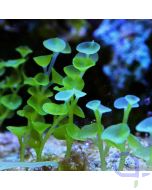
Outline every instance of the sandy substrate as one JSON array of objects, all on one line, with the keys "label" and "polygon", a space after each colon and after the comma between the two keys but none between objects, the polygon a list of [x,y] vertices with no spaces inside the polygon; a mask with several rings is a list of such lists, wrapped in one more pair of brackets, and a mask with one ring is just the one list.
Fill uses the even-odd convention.
[{"label": "sandy substrate", "polygon": [[[46,167],[38,168],[31,169],[33,170],[60,170],[89,171],[97,171],[101,170],[100,167],[100,161],[99,154],[98,150],[91,141],[83,142],[85,143],[79,142],[75,142],[73,146],[72,151],[71,158],[67,160],[65,159],[64,159],[66,148],[65,142],[60,140],[60,141],[56,139],[53,137],[51,137],[46,144],[43,153],[43,160],[50,161],[55,161],[60,162],[60,168]],[[15,136],[8,132],[4,133],[0,133],[0,162],[4,161],[5,162],[12,162],[19,161],[19,146],[17,138]],[[115,170],[118,166],[120,158],[120,155],[118,150],[114,148],[110,148],[108,155],[106,158],[107,168],[107,170]],[[124,170],[128,170],[128,171],[137,169],[136,162],[137,158],[134,157],[130,155],[128,155],[126,159]],[[26,161],[35,161],[35,154],[34,150],[31,149],[27,149],[26,154]],[[150,170],[147,166],[145,162],[142,160],[138,159],[139,165],[139,170]],[[141,141],[144,143],[146,147],[148,144],[146,139]],[[21,170],[21,168],[13,168],[10,170]]]}]

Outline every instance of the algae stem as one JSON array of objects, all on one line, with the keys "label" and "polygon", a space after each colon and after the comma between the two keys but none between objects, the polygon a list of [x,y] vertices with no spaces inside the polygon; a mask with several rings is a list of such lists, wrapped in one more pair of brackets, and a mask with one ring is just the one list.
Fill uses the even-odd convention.
[{"label": "algae stem", "polygon": [[51,135],[54,131],[54,129],[58,124],[64,117],[63,116],[59,116],[54,122],[52,126],[48,131],[45,137],[44,136],[44,140],[43,138],[39,149],[37,152],[37,161],[41,161],[42,153],[43,149],[45,145],[45,144],[50,137]]},{"label": "algae stem", "polygon": [[119,164],[118,171],[123,171],[124,165],[125,165],[126,155],[120,155],[120,160]]},{"label": "algae stem", "polygon": [[95,115],[98,129],[97,136],[97,143],[99,151],[101,164],[101,169],[102,171],[106,171],[106,168],[105,155],[103,144],[103,142],[101,138],[101,135],[104,129],[103,125],[101,123],[102,114],[101,116],[100,114],[97,110],[95,113]]},{"label": "algae stem", "polygon": [[24,158],[25,150],[25,145],[23,141],[22,142],[22,137],[20,140],[19,138],[20,148],[20,162],[24,162]]},{"label": "algae stem", "polygon": [[50,64],[49,65],[48,72],[47,70],[47,75],[50,76],[51,71],[54,65],[57,58],[59,54],[60,53],[55,53],[54,52],[53,57]]},{"label": "algae stem", "polygon": [[126,123],[128,122],[129,115],[131,110],[131,106],[130,103],[126,109],[124,109],[124,112],[123,121],[121,122]]},{"label": "algae stem", "polygon": [[[69,110],[69,124],[73,125],[73,117],[74,117],[73,113],[73,109],[76,103],[76,101],[74,101],[74,97],[72,97],[71,100],[71,105],[69,101],[68,104],[67,103]],[[67,158],[69,158],[71,154],[72,144],[73,144],[73,140],[67,135],[66,140],[66,146],[67,148],[65,156]]]},{"label": "algae stem", "polygon": [[71,152],[73,141],[71,139],[67,138],[66,140],[66,144],[67,148],[65,156],[67,158],[69,158],[71,154]]},{"label": "algae stem", "polygon": [[103,145],[103,141],[101,140],[101,136],[98,135],[97,139],[98,137],[98,147],[100,156],[101,166],[102,171],[106,171],[106,167],[105,154]]}]

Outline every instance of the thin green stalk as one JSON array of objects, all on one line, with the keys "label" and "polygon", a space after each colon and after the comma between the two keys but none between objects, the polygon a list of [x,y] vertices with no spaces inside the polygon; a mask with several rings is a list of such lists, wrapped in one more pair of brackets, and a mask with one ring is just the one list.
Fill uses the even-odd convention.
[{"label": "thin green stalk", "polygon": [[75,97],[72,97],[70,102],[68,102],[69,116],[69,123],[73,124],[73,120],[74,114],[73,113],[74,107],[77,103],[78,100],[76,99],[73,98]]},{"label": "thin green stalk", "polygon": [[54,129],[64,117],[65,116],[59,116],[54,122],[52,126],[49,130],[46,135],[42,141],[42,145],[43,143],[47,143],[46,142],[50,137],[51,135],[54,131]]},{"label": "thin green stalk", "polygon": [[[74,100],[74,97],[72,97],[70,102],[68,102],[69,114],[69,124],[71,124],[72,126],[73,122],[73,118],[74,116],[73,111],[75,104],[76,106],[77,100]],[[66,140],[66,144],[67,148],[65,157],[68,158],[70,157],[71,153],[72,146],[73,142],[72,138],[70,138],[67,134]]]},{"label": "thin green stalk", "polygon": [[73,111],[74,110],[70,109],[69,116],[69,123],[72,124],[73,124]]},{"label": "thin green stalk", "polygon": [[53,57],[50,64],[49,65],[47,73],[48,76],[50,76],[51,71],[54,65],[57,58],[59,54],[60,53],[55,53],[54,52]]},{"label": "thin green stalk", "polygon": [[47,72],[47,67],[43,67],[43,70],[46,75]]},{"label": "thin green stalk", "polygon": [[99,152],[100,156],[101,166],[102,171],[106,171],[106,167],[105,154],[103,145],[103,141],[101,139],[101,135],[97,135],[98,140],[97,138],[97,140]]},{"label": "thin green stalk", "polygon": [[[129,117],[130,111],[131,113],[131,108],[132,108],[130,104],[128,104],[128,106],[125,110],[124,108],[124,112],[123,121],[122,122],[127,124]],[[121,155],[118,169],[119,171],[123,171],[123,170],[125,163],[126,155]]]},{"label": "thin green stalk", "polygon": [[106,171],[106,166],[105,155],[104,148],[104,144],[101,138],[101,135],[104,129],[103,125],[101,124],[101,120],[102,116],[100,115],[98,111],[96,111],[95,114],[97,125],[98,129],[97,136],[97,143],[99,151],[100,156],[101,166],[102,171]]},{"label": "thin green stalk", "polygon": [[39,148],[37,158],[39,162],[41,159],[43,149],[45,145],[45,144],[50,137],[51,135],[54,131],[54,129],[64,117],[63,116],[59,116],[53,123],[52,127],[50,128],[44,138],[44,140],[43,138],[41,144]]},{"label": "thin green stalk", "polygon": [[42,153],[44,146],[42,148],[42,140],[43,140],[41,136],[40,138],[40,147],[35,150],[36,152],[36,156],[37,162],[43,161],[42,160]]},{"label": "thin green stalk", "polygon": [[[47,67],[43,67],[44,74],[46,74],[49,78],[51,73],[51,72],[54,65],[59,54],[60,53],[54,53],[53,56],[53,58],[52,58],[50,63],[47,70]],[[43,86],[42,89],[43,90],[45,91],[47,89],[53,84],[51,80],[47,86]]]},{"label": "thin green stalk", "polygon": [[23,138],[19,139],[20,147],[20,162],[24,162],[25,149],[25,145],[22,139]]},{"label": "thin green stalk", "polygon": [[131,110],[131,106],[130,103],[126,109],[124,109],[124,112],[123,121],[121,122],[126,123],[128,122],[129,115]]},{"label": "thin green stalk", "polygon": [[125,165],[126,155],[121,155],[119,164],[118,171],[123,171],[124,165]]},{"label": "thin green stalk", "polygon": [[41,147],[37,150],[35,150],[36,152],[36,160],[37,162],[42,161],[42,153],[44,146],[39,146]]},{"label": "thin green stalk", "polygon": [[70,158],[71,152],[73,141],[71,138],[67,138],[66,141],[66,146],[67,148],[65,157],[68,158]]},{"label": "thin green stalk", "polygon": [[107,144],[105,147],[104,153],[106,158],[106,156],[107,156],[109,152],[109,148],[110,148]]},{"label": "thin green stalk", "polygon": [[42,154],[43,148],[41,148],[36,151],[37,158],[37,162],[41,161],[42,159]]}]

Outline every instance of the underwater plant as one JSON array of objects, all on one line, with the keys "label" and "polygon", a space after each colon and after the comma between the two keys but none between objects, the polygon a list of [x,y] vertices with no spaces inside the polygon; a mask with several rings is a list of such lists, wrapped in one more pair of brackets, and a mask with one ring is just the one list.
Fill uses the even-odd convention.
[{"label": "underwater plant", "polygon": [[105,46],[110,46],[112,50],[112,58],[110,63],[106,64],[103,68],[104,73],[110,78],[112,85],[116,91],[123,89],[128,83],[130,79],[144,83],[147,82],[143,80],[144,73],[147,71],[151,63],[150,51],[148,46],[146,43],[151,34],[151,28],[152,24],[151,20],[115,20],[111,20],[107,19],[102,21],[99,27],[95,30],[94,34],[95,38],[96,38],[104,42]]},{"label": "underwater plant", "polygon": [[132,95],[126,95],[125,97],[121,97],[116,100],[115,99],[114,106],[115,108],[120,109],[124,109],[124,114],[123,118],[122,123],[127,123],[128,121],[129,115],[131,111],[132,108],[138,108],[139,106],[138,102],[141,100],[136,96]]},{"label": "underwater plant", "polygon": [[101,163],[101,168],[103,171],[106,170],[106,165],[105,158],[107,154],[108,151],[106,146],[105,148],[104,145],[103,141],[101,137],[104,130],[104,127],[101,121],[102,117],[103,114],[109,112],[113,111],[110,108],[103,106],[99,100],[94,100],[89,102],[86,105],[87,108],[91,109],[94,113],[96,119],[96,123],[95,123],[97,130],[97,138],[95,142],[97,145],[99,150]]},{"label": "underwater plant", "polygon": [[[74,124],[74,115],[79,116],[77,117],[85,118],[85,116],[83,110],[77,105],[78,101],[81,97],[85,96],[87,94],[82,91],[84,87],[84,82],[83,77],[85,73],[90,67],[95,66],[96,61],[93,56],[96,55],[100,48],[100,47],[97,43],[92,41],[93,42],[88,42],[80,43],[77,47],[77,51],[79,52],[73,59],[73,64],[68,66],[64,67],[64,71],[66,75],[65,77],[59,76],[61,77],[55,76],[54,70],[51,71],[53,71],[52,76],[53,74],[53,82],[61,87],[55,86],[55,90],[59,91],[55,96],[55,100],[65,102],[59,106],[63,105],[66,109],[65,114],[64,112],[64,117],[66,117],[66,122],[64,119],[64,123],[60,123],[59,127],[53,132],[54,136],[59,139],[66,140],[67,146],[67,150],[66,155],[67,159],[70,155],[73,142],[73,140],[76,140],[75,137],[79,131],[79,127]],[[51,103],[47,103],[43,105],[43,110],[49,114],[53,114],[52,111],[52,107]],[[59,80],[59,78],[61,79],[63,80]]]},{"label": "underwater plant", "polygon": [[138,156],[143,159],[147,161],[150,166],[152,166],[152,146],[151,142],[152,134],[152,117],[149,117],[143,120],[139,123],[136,126],[136,130],[140,132],[146,132],[150,134],[150,144],[149,146],[145,148],[144,146],[139,147],[140,156],[139,154],[136,150],[135,154]]},{"label": "underwater plant", "polygon": [[[2,125],[5,120],[5,119],[12,118],[15,112],[20,106],[22,103],[22,99],[20,95],[18,93],[20,90],[24,85],[24,64],[27,62],[29,54],[33,53],[32,52],[32,51],[29,47],[25,46],[19,46],[21,47],[17,47],[16,50],[20,55],[20,57],[15,59],[5,60],[1,60],[0,63],[0,75],[1,79],[0,84],[0,126],[2,126]],[[5,74],[5,78],[4,76]]]},{"label": "underwater plant", "polygon": [[[33,58],[36,63],[37,64],[42,67],[42,72],[41,72],[37,74],[33,77],[29,77],[25,76],[24,79],[24,85],[26,85],[30,86],[28,90],[28,92],[31,96],[27,101],[27,105],[24,106],[23,110],[19,110],[17,113],[22,117],[25,117],[27,120],[27,126],[16,127],[14,126],[8,126],[7,128],[18,137],[20,145],[21,150],[20,151],[20,160],[24,162],[25,150],[27,146],[31,147],[35,150],[37,157],[37,161],[41,161],[41,156],[45,143],[52,133],[52,129],[57,125],[59,121],[58,120],[60,119],[56,119],[54,123],[51,125],[52,124],[47,124],[46,125],[44,116],[47,114],[42,108],[44,103],[52,102],[49,98],[53,96],[53,92],[48,88],[52,85],[51,76],[50,78],[52,68],[53,68],[55,61],[60,53],[68,53],[71,51],[70,46],[61,39],[57,38],[52,38],[54,39],[49,39],[44,41],[43,43],[44,47],[53,52],[48,55],[44,55],[36,57]],[[54,110],[55,112],[56,108],[54,105]],[[46,132],[47,128],[49,130]]]},{"label": "underwater plant", "polygon": [[[71,53],[70,45],[62,39],[58,38],[51,38],[43,42],[43,46],[50,52],[46,55],[41,55],[33,58],[33,61],[41,68],[41,72],[32,77],[29,77],[22,72],[22,68],[18,67],[21,63],[15,62],[9,65],[18,68],[22,77],[22,83],[20,83],[15,94],[22,85],[26,85],[28,88],[29,98],[26,105],[22,109],[17,111],[18,115],[26,118],[27,122],[25,126],[8,126],[7,129],[17,136],[20,146],[20,162],[14,162],[14,166],[24,167],[45,166],[50,166],[55,165],[60,167],[58,163],[44,161],[43,153],[44,147],[46,143],[52,135],[59,140],[64,140],[66,143],[65,159],[69,159],[71,155],[72,146],[75,141],[85,142],[85,141],[90,140],[95,144],[99,151],[101,170],[103,171],[108,170],[107,166],[106,157],[108,156],[110,147],[114,147],[118,149],[120,153],[119,165],[115,170],[123,170],[124,168],[127,154],[122,154],[128,152],[133,155],[144,160],[151,165],[152,161],[152,150],[151,146],[146,147],[142,145],[138,138],[131,134],[128,121],[132,109],[139,107],[140,98],[134,95],[126,95],[115,100],[114,105],[115,109],[121,109],[124,111],[122,121],[118,123],[105,127],[103,123],[103,114],[107,114],[112,111],[112,109],[101,104],[101,100],[95,100],[89,101],[85,106],[94,113],[95,119],[92,123],[80,127],[75,121],[75,116],[84,119],[86,118],[85,113],[79,105],[79,100],[87,94],[83,91],[85,84],[83,77],[91,67],[95,66],[98,59],[98,52],[100,49],[100,45],[94,41],[88,42],[83,42],[77,45],[76,49],[78,52],[72,60],[72,64],[64,67],[64,76],[59,73],[55,68],[55,62],[60,54],[67,54]],[[152,121],[151,117],[142,121],[136,126],[136,130],[152,133]],[[27,148],[29,147],[35,150],[36,156],[36,161],[32,163],[27,163],[25,157]],[[1,168],[9,168],[13,167],[13,163],[6,163]],[[14,100],[12,105],[16,110],[20,104]],[[19,49],[22,53],[23,57],[26,57],[28,53]],[[49,123],[46,119],[46,116],[49,117]]]},{"label": "underwater plant", "polygon": [[[28,100],[26,106],[21,110],[16,113],[21,116],[27,118],[27,126],[23,126],[19,127],[8,126],[8,129],[12,132],[18,137],[20,144],[21,149],[20,154],[20,160],[24,161],[25,150],[28,146],[32,147],[35,151],[37,156],[37,161],[41,161],[42,152],[45,144],[52,134],[54,133],[55,137],[60,138],[61,134],[66,139],[67,145],[67,151],[66,156],[69,157],[73,140],[66,130],[66,128],[73,126],[73,119],[74,115],[85,118],[83,111],[77,104],[79,98],[80,98],[87,94],[81,91],[84,87],[84,82],[82,78],[86,71],[91,67],[95,65],[95,62],[91,55],[96,54],[100,47],[97,43],[93,42],[86,42],[86,44],[82,43],[77,47],[79,52],[73,60],[73,65],[67,66],[64,69],[66,76],[62,77],[53,67],[59,53],[64,53],[66,54],[71,52],[71,49],[68,43],[65,43],[62,39],[56,38],[52,39],[48,39],[43,42],[44,47],[53,52],[51,55],[46,55],[35,57],[34,60],[37,64],[43,68],[43,73],[39,73],[33,77],[29,77],[25,76],[24,84],[30,86],[28,92],[31,96]],[[53,92],[49,90],[52,84],[56,84],[61,86],[55,86],[54,89],[59,91],[55,96],[56,101],[62,101],[65,103],[59,104],[53,103],[50,98],[53,96]],[[44,116],[48,114],[53,115],[53,123],[46,125]],[[60,123],[64,118],[64,125]],[[59,127],[56,129],[57,125]],[[63,129],[65,131],[63,134]],[[52,77],[51,79],[50,74]]]},{"label": "underwater plant", "polygon": [[[139,106],[138,102],[141,100],[136,96],[132,95],[126,95],[126,96],[116,99],[114,103],[114,107],[118,109],[124,109],[124,112],[122,122],[114,125],[112,125],[107,128],[103,131],[102,138],[106,143],[108,147],[113,146],[120,150],[120,152],[125,153],[126,151],[126,144],[130,135],[130,130],[128,122],[129,115],[131,111],[132,108],[138,108]],[[120,154],[120,160],[118,168],[119,171],[122,171],[124,167],[126,156],[125,154]]]}]

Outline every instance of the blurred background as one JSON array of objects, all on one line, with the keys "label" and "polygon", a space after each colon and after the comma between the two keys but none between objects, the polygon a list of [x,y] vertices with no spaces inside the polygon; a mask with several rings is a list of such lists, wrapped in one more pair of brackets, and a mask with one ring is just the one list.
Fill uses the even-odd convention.
[{"label": "blurred background", "polygon": [[[48,53],[48,50],[43,47],[42,42],[46,39],[54,37],[60,37],[69,42],[72,49],[72,54],[64,55],[60,55],[55,65],[56,70],[63,73],[63,67],[71,64],[72,59],[76,53],[76,47],[78,43],[85,41],[90,41],[94,40],[100,44],[101,48],[99,54],[99,60],[94,68],[90,68],[84,78],[85,82],[85,86],[84,90],[88,95],[80,101],[80,104],[87,114],[87,118],[92,119],[92,115],[85,107],[86,102],[93,99],[100,99],[103,104],[112,108],[113,112],[103,118],[106,126],[112,123],[120,122],[123,112],[114,109],[113,104],[114,100],[119,97],[128,94],[133,94],[139,96],[141,99],[140,108],[132,110],[132,111],[129,123],[132,130],[134,133],[134,127],[139,121],[148,116],[152,115],[152,106],[151,102],[152,90],[152,67],[151,63],[152,57],[152,20],[81,20],[0,20],[0,59],[6,60],[18,57],[18,53],[14,51],[16,47],[23,45],[27,45],[34,51],[26,65],[26,74],[29,76],[33,76],[41,69],[33,62],[32,57]],[[5,126],[10,125],[18,125],[27,121],[16,115],[12,118],[5,121],[1,130],[5,130]],[[23,87],[19,92],[24,99],[24,104],[29,96],[25,89]],[[84,121],[78,121],[83,124]]]}]

